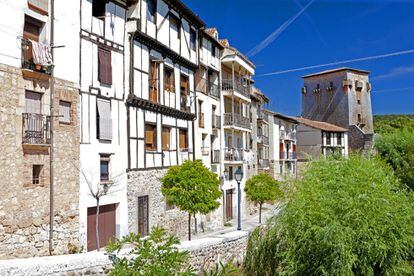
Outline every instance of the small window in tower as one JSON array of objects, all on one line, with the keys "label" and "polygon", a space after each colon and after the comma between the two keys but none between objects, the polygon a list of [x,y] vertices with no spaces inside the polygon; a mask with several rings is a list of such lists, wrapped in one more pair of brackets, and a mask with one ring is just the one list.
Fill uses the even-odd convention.
[{"label": "small window in tower", "polygon": [[361,114],[358,114],[357,117],[358,123],[361,123],[362,119],[361,118]]}]

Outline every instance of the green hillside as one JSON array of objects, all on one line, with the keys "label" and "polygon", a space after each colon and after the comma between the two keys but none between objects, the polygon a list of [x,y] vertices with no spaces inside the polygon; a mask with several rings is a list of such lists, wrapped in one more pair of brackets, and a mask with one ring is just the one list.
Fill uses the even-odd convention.
[{"label": "green hillside", "polygon": [[374,115],[374,129],[376,133],[390,133],[399,130],[405,129],[414,132],[414,114],[406,114],[404,115]]}]

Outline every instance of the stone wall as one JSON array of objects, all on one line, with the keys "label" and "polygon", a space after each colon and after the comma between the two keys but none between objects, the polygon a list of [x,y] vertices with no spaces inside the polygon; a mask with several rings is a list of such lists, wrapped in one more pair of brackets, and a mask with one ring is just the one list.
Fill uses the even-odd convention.
[{"label": "stone wall", "polygon": [[[11,275],[15,276],[24,275],[78,275],[107,275],[112,265],[108,255],[103,252],[89,252],[80,254],[45,257],[38,257],[27,259],[22,259],[6,260],[0,261],[0,275]],[[178,247],[182,250],[189,251],[190,256],[188,264],[198,271],[214,268],[220,262],[225,263],[230,262],[241,264],[244,258],[247,246],[249,232],[245,231],[235,231],[216,237],[184,242]],[[121,255],[125,253],[125,251],[121,251]]]},{"label": "stone wall", "polygon": [[[0,153],[0,175],[2,191],[0,195],[0,259],[16,257],[24,257],[48,255],[49,239],[49,207],[50,145],[22,145],[23,130],[22,115],[25,111],[25,90],[35,91],[42,94],[42,112],[46,115],[50,115],[50,84],[47,75],[42,74],[27,76],[21,69],[0,64],[0,130]],[[55,103],[56,107],[55,115],[59,114],[59,98],[72,102],[73,120],[70,125],[59,125],[59,118],[55,117],[55,215],[55,243],[56,253],[66,253],[68,242],[77,244],[78,222],[78,173],[74,165],[78,164],[79,148],[79,142],[77,110],[77,103],[78,91],[72,83],[56,80],[55,90],[56,94]],[[32,178],[33,172],[33,165],[42,165],[39,184],[33,184]]]}]

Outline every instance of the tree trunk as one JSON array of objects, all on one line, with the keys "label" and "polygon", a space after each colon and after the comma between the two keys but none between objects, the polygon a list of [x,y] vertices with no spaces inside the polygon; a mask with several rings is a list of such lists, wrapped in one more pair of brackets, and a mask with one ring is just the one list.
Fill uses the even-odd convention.
[{"label": "tree trunk", "polygon": [[191,213],[189,213],[188,220],[188,240],[191,240]]},{"label": "tree trunk", "polygon": [[259,223],[261,223],[261,219],[262,207],[262,203],[259,203]]},{"label": "tree trunk", "polygon": [[194,214],[193,217],[194,217],[195,229],[195,234],[199,233],[198,232],[197,221],[196,214]]},{"label": "tree trunk", "polygon": [[97,203],[96,216],[96,220],[95,224],[96,223],[95,227],[96,235],[96,239],[97,251],[100,251],[100,247],[99,230],[99,210],[100,212],[99,198],[96,199]]}]

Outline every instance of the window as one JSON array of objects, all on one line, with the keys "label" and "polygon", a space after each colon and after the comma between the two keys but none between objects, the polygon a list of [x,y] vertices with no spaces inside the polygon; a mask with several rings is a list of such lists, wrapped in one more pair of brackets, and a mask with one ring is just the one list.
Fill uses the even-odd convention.
[{"label": "window", "polygon": [[233,167],[229,167],[228,178],[229,180],[233,180]]},{"label": "window", "polygon": [[361,114],[357,114],[357,120],[359,124],[361,123],[362,119]]},{"label": "window", "polygon": [[111,57],[111,51],[107,49],[100,47],[98,47],[98,79],[102,84],[111,85],[112,83],[112,76]]},{"label": "window", "polygon": [[184,129],[180,129],[179,132],[179,147],[181,151],[188,150],[188,131]]},{"label": "window", "polygon": [[189,112],[190,110],[189,106],[187,106],[187,97],[189,93],[189,81],[187,76],[185,76],[181,75],[180,90],[180,98],[181,110],[184,111]]},{"label": "window", "polygon": [[109,171],[110,155],[106,155],[106,154],[104,155],[100,155],[100,181],[109,181]]},{"label": "window", "polygon": [[155,24],[156,22],[156,0],[148,0],[147,3],[147,20]]},{"label": "window", "polygon": [[170,26],[171,31],[172,29],[172,34],[174,34],[176,33],[178,39],[180,39],[180,26],[179,19],[174,16],[175,15],[170,14],[169,18]]},{"label": "window", "polygon": [[32,170],[32,184],[37,185],[41,184],[41,176],[43,165],[33,165]]},{"label": "window", "polygon": [[105,99],[97,98],[97,125],[96,123],[97,131],[97,139],[104,140],[112,140],[112,123],[111,112],[110,101]]},{"label": "window", "polygon": [[71,103],[66,101],[59,101],[59,113],[60,117],[59,118],[59,122],[64,123],[71,123]]},{"label": "window", "polygon": [[105,6],[107,1],[103,0],[92,0],[92,16],[102,20],[106,19],[105,18]]},{"label": "window", "polygon": [[23,34],[23,38],[32,40],[38,42],[39,42],[39,36],[40,36],[43,25],[44,24],[40,21],[26,15],[25,18]]},{"label": "window", "polygon": [[342,145],[342,134],[341,133],[337,133],[337,145],[340,145],[338,146]]},{"label": "window", "polygon": [[212,56],[215,57],[216,57],[216,47],[214,46],[212,46]]},{"label": "window", "polygon": [[174,73],[173,69],[168,67],[164,66],[164,90],[174,93],[175,89],[174,88],[175,84],[174,79]]},{"label": "window", "polygon": [[191,29],[190,32],[190,49],[194,51],[196,50],[196,33],[195,31]]},{"label": "window", "polygon": [[331,145],[331,133],[326,133],[326,145]]},{"label": "window", "polygon": [[40,93],[30,91],[26,91],[25,94],[25,113],[34,114],[42,114],[41,108],[41,104],[42,94]]},{"label": "window", "polygon": [[200,128],[204,128],[204,113],[202,111],[203,101],[199,100],[198,103],[198,118],[199,126]]},{"label": "window", "polygon": [[155,125],[150,124],[146,124],[145,127],[145,146],[146,150],[154,151],[157,150],[157,130]]},{"label": "window", "polygon": [[170,138],[171,128],[169,127],[163,127],[162,130],[162,149],[165,150],[170,150]]},{"label": "window", "polygon": [[158,92],[159,72],[159,63],[155,61],[151,60],[150,63],[150,67],[149,86],[149,100],[153,102],[158,102]]}]

